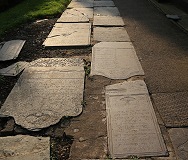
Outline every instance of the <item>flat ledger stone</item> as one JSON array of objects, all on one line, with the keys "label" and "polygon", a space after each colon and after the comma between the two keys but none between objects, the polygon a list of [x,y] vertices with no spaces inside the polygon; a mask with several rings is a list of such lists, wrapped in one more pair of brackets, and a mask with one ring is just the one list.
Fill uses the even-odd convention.
[{"label": "flat ledger stone", "polygon": [[159,156],[166,155],[167,153],[166,147],[163,140],[153,107],[148,93],[147,92],[146,86],[143,81],[139,80],[137,81],[125,82],[105,87],[107,88],[105,93],[106,97],[107,123],[108,143],[110,153],[113,158],[126,158],[132,155],[140,157],[155,156]]},{"label": "flat ledger stone", "polygon": [[0,159],[7,160],[46,160],[50,160],[50,138],[46,137],[37,137],[18,135],[16,136],[4,137],[0,137]]},{"label": "flat ledger stone", "polygon": [[13,40],[6,42],[2,47],[0,50],[0,61],[3,61],[15,59],[17,58],[25,42],[25,40]]},{"label": "flat ledger stone", "polygon": [[92,48],[92,55],[91,72],[91,76],[94,75],[99,75],[104,76],[111,79],[126,79],[136,75],[144,75],[144,72],[139,61],[133,46],[132,43],[128,42],[101,42],[97,44]]},{"label": "flat ledger stone", "polygon": [[69,4],[67,8],[93,8],[94,7],[94,3],[93,0],[89,0],[85,1],[81,0],[83,1],[73,1]]},{"label": "flat ledger stone", "polygon": [[93,9],[91,8],[72,8],[74,9],[69,9],[65,10],[61,16],[57,21],[57,22],[61,22],[59,23],[64,22],[89,22],[90,19],[93,19]]},{"label": "flat ledger stone", "polygon": [[54,27],[43,44],[44,45],[47,47],[73,46],[86,46],[90,45],[91,26],[91,24],[89,23],[56,23]]},{"label": "flat ledger stone", "polygon": [[26,62],[19,62],[15,63],[12,65],[2,69],[0,69],[0,75],[7,76],[17,76],[21,71],[25,69],[26,66],[27,68],[28,63]]},{"label": "flat ledger stone", "polygon": [[113,1],[94,1],[94,7],[114,7],[115,5]]},{"label": "flat ledger stone", "polygon": [[120,13],[117,7],[95,7],[94,10],[94,15],[101,16],[120,16]]},{"label": "flat ledger stone", "polygon": [[106,27],[95,27],[94,30],[94,40],[98,41],[109,42],[125,42],[130,41],[130,39],[127,32],[124,27],[108,27],[110,28]]},{"label": "flat ledger stone", "polygon": [[81,102],[83,101],[84,79],[85,73],[83,67],[77,66],[67,66],[63,67],[30,67],[26,68],[22,74],[6,100],[0,111],[0,115],[10,116],[14,117],[16,123],[29,130],[36,131],[49,126],[57,123],[64,116],[78,116],[82,111],[82,107]]},{"label": "flat ledger stone", "polygon": [[119,16],[94,16],[94,20],[93,25],[96,26],[123,26],[125,25],[122,18]]}]

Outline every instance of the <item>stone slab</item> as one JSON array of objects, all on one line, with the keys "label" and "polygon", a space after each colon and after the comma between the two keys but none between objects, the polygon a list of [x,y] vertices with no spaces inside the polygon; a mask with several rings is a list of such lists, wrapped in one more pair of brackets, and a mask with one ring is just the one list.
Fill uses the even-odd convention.
[{"label": "stone slab", "polygon": [[120,13],[117,7],[95,7],[94,10],[94,15],[101,16],[120,16]]},{"label": "stone slab", "polygon": [[74,46],[86,46],[90,45],[91,26],[91,24],[89,23],[56,23],[54,27],[43,44],[44,46],[49,47]]},{"label": "stone slab", "polygon": [[12,40],[7,42],[6,42],[0,50],[0,61],[3,61],[15,59],[17,58],[25,42],[25,40]]},{"label": "stone slab", "polygon": [[164,122],[165,126],[170,127],[175,127],[188,126],[188,119],[187,121],[188,113],[188,101],[187,96],[188,98],[188,92],[176,92],[172,93],[162,93],[152,94],[152,97],[155,105],[161,117]]},{"label": "stone slab", "polygon": [[[150,99],[149,94],[145,94],[148,90],[143,91],[146,87],[143,81],[135,81],[121,83],[114,86],[107,86],[105,94],[106,96],[107,121],[108,143],[109,148],[112,158],[126,158],[129,156],[134,155],[139,157],[154,156],[159,156],[166,155],[167,151],[160,130],[152,104]],[[127,92],[127,85],[128,87],[129,88]],[[132,86],[134,86],[132,91]]]},{"label": "stone slab", "polygon": [[27,67],[28,63],[26,62],[18,62],[16,63],[15,63],[12,65],[2,69],[0,69],[0,75],[7,76],[16,76]]},{"label": "stone slab", "polygon": [[188,128],[173,128],[169,130],[169,134],[174,148],[175,150],[175,152],[177,156],[178,160],[187,160],[188,158]]},{"label": "stone slab", "polygon": [[46,137],[37,137],[18,135],[16,136],[4,137],[0,137],[0,159],[7,160],[26,160],[24,159],[31,160],[50,160],[50,138]]},{"label": "stone slab", "polygon": [[123,26],[125,25],[123,19],[119,16],[94,16],[94,20],[93,25],[96,26]]},{"label": "stone slab", "polygon": [[129,36],[125,28],[123,27],[95,27],[94,30],[94,40],[98,41],[109,42],[129,42],[130,40]]},{"label": "stone slab", "polygon": [[89,22],[89,20],[93,19],[93,9],[91,8],[72,8],[74,9],[69,9],[65,10],[61,16],[61,17],[56,21],[61,23],[64,22]]},{"label": "stone slab", "polygon": [[71,1],[71,3],[69,4],[67,8],[93,8],[94,7],[94,3],[93,0],[83,1],[84,0],[80,0],[78,1]]},{"label": "stone slab", "polygon": [[113,1],[94,1],[94,7],[115,7],[115,5]]},{"label": "stone slab", "polygon": [[77,66],[67,66],[63,67],[29,67],[25,69],[21,76],[6,100],[0,111],[0,115],[10,116],[14,117],[16,124],[20,125],[28,130],[37,131],[41,129],[57,123],[64,116],[78,116],[82,111],[82,106],[84,85],[84,81],[85,73],[83,67]]},{"label": "stone slab", "polygon": [[138,59],[135,51],[132,45],[132,43],[128,42],[103,42],[96,44],[92,49],[92,55],[91,72],[91,76],[96,75],[101,75],[111,79],[125,79],[138,75],[144,75],[144,72]]}]

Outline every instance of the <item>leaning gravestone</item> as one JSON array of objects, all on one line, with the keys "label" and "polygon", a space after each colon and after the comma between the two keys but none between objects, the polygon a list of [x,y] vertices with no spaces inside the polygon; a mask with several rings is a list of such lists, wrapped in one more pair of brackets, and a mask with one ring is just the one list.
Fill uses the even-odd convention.
[{"label": "leaning gravestone", "polygon": [[106,87],[106,98],[107,120],[108,144],[110,152],[112,158],[126,158],[130,156],[136,156],[140,157],[151,156],[159,156],[166,155],[167,151],[160,130],[150,98],[144,81],[138,80],[139,81],[124,82],[119,84],[111,85]]},{"label": "leaning gravestone", "polygon": [[84,80],[85,73],[84,72],[83,66],[65,66],[63,67],[29,67],[25,69],[21,76],[6,100],[0,111],[0,114],[14,117],[16,123],[29,130],[36,131],[49,126],[57,123],[64,116],[78,116],[82,111],[82,106],[81,104],[83,100]]},{"label": "leaning gravestone", "polygon": [[0,61],[3,61],[15,59],[17,58],[22,48],[25,43],[25,40],[12,40],[7,42],[2,46],[2,48],[0,50]]},{"label": "leaning gravestone", "polygon": [[54,27],[43,44],[44,46],[49,47],[74,46],[86,46],[90,45],[91,26],[91,24],[89,23],[56,23]]},{"label": "leaning gravestone", "polygon": [[4,137],[0,137],[0,159],[5,160],[50,160],[50,138],[46,137],[35,137],[22,135],[18,135],[16,136]]},{"label": "leaning gravestone", "polygon": [[131,42],[101,42],[97,44],[92,48],[92,55],[91,72],[91,76],[94,75],[99,75],[104,76],[111,79],[125,79],[138,75],[144,75],[144,72],[139,61],[133,46]]}]

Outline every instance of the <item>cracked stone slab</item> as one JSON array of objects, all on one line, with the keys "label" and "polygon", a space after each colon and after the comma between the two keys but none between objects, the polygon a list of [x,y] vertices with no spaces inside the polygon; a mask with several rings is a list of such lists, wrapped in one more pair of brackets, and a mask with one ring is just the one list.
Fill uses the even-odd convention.
[{"label": "cracked stone slab", "polygon": [[123,27],[95,27],[94,30],[94,40],[98,41],[109,42],[125,42],[130,41],[129,35],[128,34],[125,28]]},{"label": "cracked stone slab", "polygon": [[0,137],[0,159],[7,160],[25,160],[23,159],[32,160],[50,160],[50,138],[46,137],[35,137],[22,135],[18,135],[16,136],[4,137]]},{"label": "cracked stone slab", "polygon": [[123,26],[125,25],[123,19],[119,16],[94,16],[94,20],[93,25],[96,26]]},{"label": "cracked stone slab", "polygon": [[25,69],[21,76],[6,100],[0,111],[0,115],[9,116],[14,117],[16,124],[20,125],[28,130],[37,131],[41,129],[57,123],[64,116],[78,116],[82,111],[82,106],[81,104],[83,100],[84,81],[85,73],[83,67],[77,66],[66,66],[64,67],[29,67]]},{"label": "cracked stone slab", "polygon": [[24,43],[25,45],[25,40],[10,40],[12,41],[5,42],[5,43],[0,50],[0,61],[3,61],[15,59],[17,58],[20,52],[23,47]]},{"label": "cracked stone slab", "polygon": [[89,22],[90,19],[93,19],[93,9],[91,8],[72,8],[74,9],[69,9],[65,10],[61,16],[61,17],[56,21],[61,23],[64,22]]},{"label": "cracked stone slab", "polygon": [[27,67],[28,63],[26,62],[18,62],[16,63],[15,63],[12,65],[2,69],[0,69],[0,75],[7,76],[16,76]]},{"label": "cracked stone slab", "polygon": [[91,76],[94,75],[101,75],[111,79],[126,79],[136,75],[144,75],[144,72],[139,61],[135,51],[131,42],[101,42],[97,44],[92,48],[92,55],[91,72]]},{"label": "cracked stone slab", "polygon": [[172,142],[173,146],[175,150],[175,152],[177,156],[178,160],[187,160],[188,158],[188,128],[173,128],[168,131]]},{"label": "cracked stone slab", "polygon": [[89,23],[56,23],[54,27],[43,44],[44,46],[48,47],[73,46],[86,46],[90,45],[91,26],[91,24]]},{"label": "cracked stone slab", "polygon": [[105,93],[106,99],[107,121],[108,143],[110,153],[113,158],[126,158],[129,156],[134,155],[139,157],[152,156],[163,156],[167,154],[166,147],[164,143],[153,107],[145,84],[141,79],[136,81],[125,82],[113,85],[107,86]]},{"label": "cracked stone slab", "polygon": [[94,1],[92,0],[82,1],[84,0],[79,0],[77,1],[71,1],[71,2],[68,6],[67,8],[93,8],[94,6]]},{"label": "cracked stone slab", "polygon": [[94,1],[94,7],[115,7],[115,5],[113,1]]},{"label": "cracked stone slab", "polygon": [[120,16],[120,13],[117,7],[95,7],[94,10],[94,15],[101,16]]}]

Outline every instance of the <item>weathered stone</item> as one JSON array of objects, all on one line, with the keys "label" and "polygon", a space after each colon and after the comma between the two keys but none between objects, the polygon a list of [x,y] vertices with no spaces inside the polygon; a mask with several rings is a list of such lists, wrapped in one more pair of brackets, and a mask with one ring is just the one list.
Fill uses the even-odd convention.
[{"label": "weathered stone", "polygon": [[170,137],[172,141],[173,146],[175,150],[175,152],[177,156],[178,160],[187,160],[188,158],[188,128],[172,128],[174,129],[170,129],[169,132]]},{"label": "weathered stone", "polygon": [[43,44],[44,45],[47,47],[51,47],[66,46],[86,46],[90,45],[91,23],[56,23],[54,27]]},{"label": "weathered stone", "polygon": [[113,79],[125,79],[138,75],[144,75],[144,72],[137,57],[136,53],[132,45],[132,43],[128,42],[102,42],[97,44],[93,47],[92,54],[91,72],[91,76],[94,75],[100,75]]},{"label": "weathered stone", "polygon": [[127,32],[124,27],[108,27],[110,28],[104,27],[97,27],[95,28],[94,29],[94,40],[98,41],[111,42],[123,42],[130,41],[130,39]]},{"label": "weathered stone", "polygon": [[114,7],[115,5],[113,1],[94,1],[94,7]]},{"label": "weathered stone", "polygon": [[93,0],[88,0],[86,1],[81,0],[77,1],[73,1],[69,4],[67,8],[90,8],[94,7],[94,6],[93,2],[94,4]]},{"label": "weathered stone", "polygon": [[166,17],[173,20],[180,20],[180,17],[177,15],[171,15],[167,14]]},{"label": "weathered stone", "polygon": [[15,59],[17,58],[25,42],[25,40],[14,40],[6,42],[0,50],[0,61],[3,61]]},{"label": "weathered stone", "polygon": [[57,21],[58,22],[89,22],[90,19],[93,19],[93,9],[91,8],[72,8],[74,9],[69,9],[65,10],[63,14],[61,16]]},{"label": "weathered stone", "polygon": [[94,10],[94,15],[101,16],[120,16],[120,13],[117,7],[95,7]]},{"label": "weathered stone", "polygon": [[17,135],[19,136],[7,137],[0,137],[0,159],[7,160],[46,160],[50,160],[50,139],[48,138],[27,136]]},{"label": "weathered stone", "polygon": [[136,81],[126,82],[114,85],[108,86],[106,88],[106,98],[107,120],[107,127],[109,148],[112,158],[125,158],[129,156],[134,155],[140,157],[151,156],[155,156],[166,155],[167,151],[165,146],[155,114],[149,95],[147,92],[146,86],[143,81]]},{"label": "weathered stone", "polygon": [[26,62],[19,62],[15,63],[12,65],[6,68],[0,69],[0,75],[7,76],[17,76],[21,71],[25,69],[26,66],[27,68],[28,63]]},{"label": "weathered stone", "polygon": [[1,109],[0,114],[14,117],[16,123],[29,130],[36,131],[49,126],[58,122],[64,116],[75,116],[79,115],[82,111],[82,107],[81,103],[83,100],[84,78],[84,71],[83,67],[77,67],[71,66],[73,67],[30,67],[24,70],[20,78],[9,95]]},{"label": "weathered stone", "polygon": [[125,25],[122,18],[118,16],[94,16],[94,20],[93,25],[96,26],[123,26]]}]

